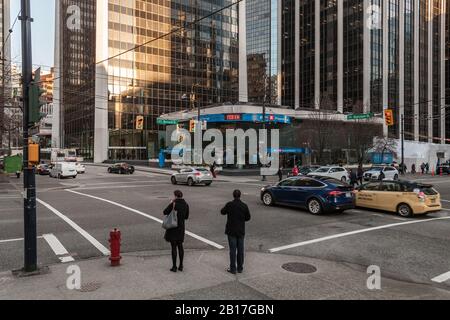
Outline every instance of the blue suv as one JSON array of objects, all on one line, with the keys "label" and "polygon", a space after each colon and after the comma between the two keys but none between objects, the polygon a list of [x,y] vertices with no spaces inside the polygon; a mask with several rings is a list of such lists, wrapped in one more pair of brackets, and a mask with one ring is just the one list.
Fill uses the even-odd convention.
[{"label": "blue suv", "polygon": [[332,212],[341,212],[355,208],[355,195],[353,187],[341,181],[328,177],[308,176],[306,177],[295,177],[284,180],[275,185],[262,188],[261,193],[261,200],[267,206],[272,206],[277,204],[302,208],[308,210],[311,214],[316,215]]}]

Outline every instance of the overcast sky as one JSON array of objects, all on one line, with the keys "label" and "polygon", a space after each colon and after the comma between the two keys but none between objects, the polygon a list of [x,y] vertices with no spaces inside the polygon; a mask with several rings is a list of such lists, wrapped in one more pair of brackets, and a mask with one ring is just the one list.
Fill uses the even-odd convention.
[{"label": "overcast sky", "polygon": [[[54,35],[55,7],[54,9],[55,0],[31,0],[31,14],[34,21],[32,25],[33,60],[33,64],[39,65],[52,66],[54,65]],[[11,59],[14,61],[21,61],[21,30],[20,21],[17,21],[12,36],[12,48]],[[11,24],[14,22],[20,10],[20,0],[11,0]],[[43,67],[44,70],[49,70],[49,67]]]}]

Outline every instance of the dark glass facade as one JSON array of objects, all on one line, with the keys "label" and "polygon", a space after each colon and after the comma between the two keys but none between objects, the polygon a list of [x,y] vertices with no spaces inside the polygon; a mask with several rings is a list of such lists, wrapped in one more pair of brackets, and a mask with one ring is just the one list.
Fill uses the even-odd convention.
[{"label": "dark glass facade", "polygon": [[400,117],[399,98],[399,32],[399,0],[388,0],[388,18],[389,22],[388,41],[388,106],[394,113],[394,119],[396,119],[396,125],[389,127],[389,135],[395,138],[399,137],[399,121]]},{"label": "dark glass facade", "polygon": [[300,10],[300,23],[299,27],[300,39],[299,58],[300,62],[299,69],[300,76],[299,91],[299,107],[303,109],[314,109],[315,89],[315,45],[316,41],[315,36],[315,5],[314,1],[300,0],[299,10]]},{"label": "dark glass facade", "polygon": [[[383,32],[383,28],[376,26],[370,31],[371,40],[370,41],[371,68],[370,91],[371,111],[375,113],[381,113],[383,109]],[[378,7],[379,11],[373,11],[372,14],[378,16],[374,18],[376,22],[382,22],[382,12],[384,5],[383,0],[372,0],[373,9]]]},{"label": "dark glass facade", "polygon": [[414,88],[415,83],[414,78],[414,37],[415,33],[414,26],[414,0],[405,0],[404,27],[404,100],[404,117],[405,139],[410,140],[414,140],[415,124]]},{"label": "dark glass facade", "polygon": [[[281,84],[282,100],[282,105],[291,106],[295,106],[295,56],[296,52],[295,47],[295,0],[281,0],[282,6],[281,28],[282,40],[280,38],[282,50]],[[301,8],[303,2],[312,2],[310,1],[299,0]],[[300,16],[300,20],[302,20],[302,16]]]},{"label": "dark glass facade", "polygon": [[446,61],[445,59],[446,64],[445,79],[446,91],[445,95],[446,99],[445,119],[446,125],[446,143],[450,145],[450,1],[446,1],[446,26],[445,30],[446,38],[445,42],[446,44]]},{"label": "dark glass facade", "polygon": [[420,0],[419,17],[420,24],[419,29],[420,34],[419,57],[419,67],[420,71],[419,87],[419,136],[420,141],[427,142],[428,132],[428,99],[428,67],[429,59],[428,55],[429,41],[429,21],[428,17],[429,15],[428,0]]},{"label": "dark glass facade", "polygon": [[[90,0],[77,0],[76,5],[80,8],[81,18],[81,29],[77,30],[73,30],[65,28],[66,22],[71,14],[65,14],[59,17],[62,28],[61,37],[58,44],[61,48],[61,58],[62,62],[61,77],[61,106],[62,140],[65,148],[77,148],[80,155],[88,159],[93,159],[94,154],[95,98],[95,65],[96,35],[95,29],[96,19],[96,3]],[[61,0],[61,12],[67,13],[68,7],[74,4],[74,1],[66,0]]]},{"label": "dark glass facade", "polygon": [[354,109],[354,106],[363,106],[363,90],[364,68],[363,64],[364,38],[364,27],[365,25],[363,7],[363,1],[357,0],[345,0],[343,16],[344,22],[344,63],[343,67],[344,71],[343,77],[344,85],[344,90],[343,94],[344,100],[344,112],[352,113]]},{"label": "dark glass facade", "polygon": [[337,2],[334,0],[321,0],[320,28],[320,92],[321,100],[325,102],[321,105],[329,110],[337,110],[337,77],[338,55],[338,49]]},{"label": "dark glass facade", "polygon": [[432,86],[433,94],[432,92],[433,108],[432,120],[433,126],[433,143],[441,143],[441,112],[443,105],[441,101],[441,68],[443,61],[441,61],[441,29],[442,9],[441,7],[442,1],[438,0],[432,0],[433,10],[433,50],[432,57],[433,65]]}]

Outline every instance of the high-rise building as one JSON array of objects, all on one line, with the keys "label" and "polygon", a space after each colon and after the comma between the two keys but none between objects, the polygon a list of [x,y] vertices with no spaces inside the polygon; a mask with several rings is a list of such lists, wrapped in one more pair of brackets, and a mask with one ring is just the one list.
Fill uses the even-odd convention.
[{"label": "high-rise building", "polygon": [[[237,101],[239,88],[238,79],[238,6],[232,6],[193,25],[191,23],[231,4],[232,0],[159,0],[143,1],[97,0],[57,1],[55,72],[55,113],[60,115],[54,125],[58,137],[55,141],[55,146],[78,149],[82,157],[99,162],[109,159],[143,160],[154,157],[166,144],[165,135],[159,134],[158,116],[165,113],[218,103]],[[143,117],[144,121],[143,129],[135,123]],[[189,97],[196,97],[191,102]]]},{"label": "high-rise building", "polygon": [[9,37],[10,21],[10,0],[0,0],[0,153],[5,143],[5,114],[7,107],[11,106],[11,65],[11,38]]},{"label": "high-rise building", "polygon": [[446,59],[445,57],[446,65],[445,77],[446,95],[445,93],[446,99],[446,106],[445,113],[446,123],[445,125],[447,144],[450,144],[450,86],[450,1],[446,1],[446,20],[445,18],[446,26],[446,32],[445,30],[446,38]]},{"label": "high-rise building", "polygon": [[403,118],[405,138],[411,141],[444,144],[449,137],[447,110],[445,103],[445,85],[448,89],[448,69],[449,41],[449,1],[441,0],[305,0],[282,0],[281,28],[283,36],[282,45],[282,104],[298,109],[312,110],[317,109],[335,111],[339,113],[371,113],[382,118],[384,109],[393,109],[396,125],[383,129],[389,137],[400,139]]}]

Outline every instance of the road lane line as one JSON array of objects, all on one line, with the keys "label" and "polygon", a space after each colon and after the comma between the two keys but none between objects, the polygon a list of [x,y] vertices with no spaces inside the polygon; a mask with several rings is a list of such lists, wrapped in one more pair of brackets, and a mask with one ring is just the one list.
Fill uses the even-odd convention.
[{"label": "road lane line", "polygon": [[441,199],[442,202],[445,202],[450,203],[450,201],[449,200],[445,200]]},{"label": "road lane line", "polygon": [[[15,242],[24,241],[24,238],[19,238],[15,239],[12,239],[0,240],[0,244],[3,243]],[[41,236],[37,237],[37,239],[42,239],[43,237],[44,236]]]},{"label": "road lane line", "polygon": [[343,233],[311,240],[293,244],[276,248],[270,249],[269,252],[273,253],[283,251],[290,249],[317,243],[335,239],[363,233],[390,228],[412,224],[424,223],[429,222],[441,220],[449,220],[450,217],[441,217],[437,218],[434,218],[426,220],[411,221],[399,223],[392,224],[364,229]]},{"label": "road lane line", "polygon": [[51,248],[55,254],[59,258],[62,263],[72,262],[76,260],[69,254],[69,253],[59,240],[58,240],[56,236],[52,234],[44,234],[43,237]]},{"label": "road lane line", "polygon": [[442,283],[447,281],[450,280],[450,271],[448,272],[443,274],[436,277],[432,279],[432,281],[438,283]]},{"label": "road lane line", "polygon": [[[163,222],[162,220],[150,215],[135,209],[126,206],[113,201],[98,197],[86,194],[72,190],[67,190],[65,191],[69,192],[86,197],[105,202],[110,204],[124,209],[130,211],[147,218],[152,220],[158,223],[162,224]],[[224,249],[224,247],[214,242],[193,233],[186,230],[186,234],[198,240],[218,249]]]},{"label": "road lane line", "polygon": [[47,203],[39,199],[37,199],[37,201],[63,220],[79,233],[95,247],[105,256],[109,256],[110,255],[110,251],[97,240],[93,237],[87,232],[79,226],[73,221],[67,217]]}]

